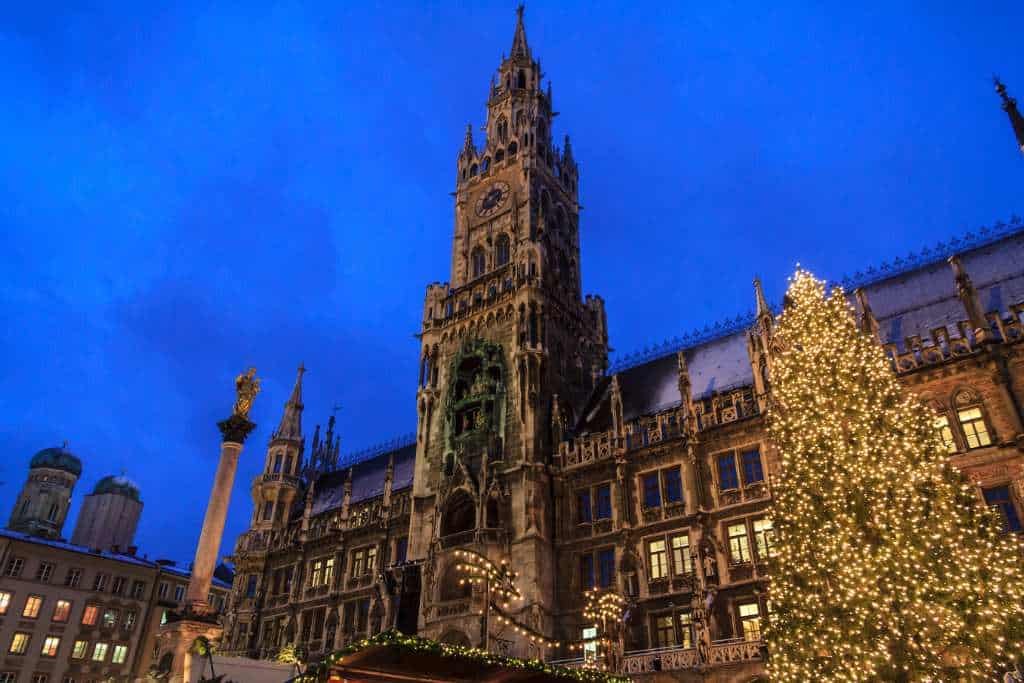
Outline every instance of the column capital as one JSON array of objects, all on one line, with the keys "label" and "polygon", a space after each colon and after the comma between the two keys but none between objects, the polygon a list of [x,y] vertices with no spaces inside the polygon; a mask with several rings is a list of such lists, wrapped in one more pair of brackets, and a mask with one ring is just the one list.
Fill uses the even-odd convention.
[{"label": "column capital", "polygon": [[243,444],[248,435],[257,425],[244,417],[235,414],[227,419],[216,423],[221,432],[225,443],[230,442]]}]

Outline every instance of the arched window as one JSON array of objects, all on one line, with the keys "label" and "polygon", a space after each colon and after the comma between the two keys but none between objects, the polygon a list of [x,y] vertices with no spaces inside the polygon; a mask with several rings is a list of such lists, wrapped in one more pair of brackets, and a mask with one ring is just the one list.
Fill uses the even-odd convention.
[{"label": "arched window", "polygon": [[508,141],[508,121],[503,115],[498,121],[496,127],[496,131],[498,142],[504,146]]},{"label": "arched window", "polygon": [[455,491],[450,498],[445,507],[444,515],[442,519],[442,536],[447,536],[475,529],[476,525],[476,515],[475,506],[470,496],[464,491]]},{"label": "arched window", "polygon": [[489,170],[491,162],[491,157],[485,157],[482,162],[481,168],[481,172],[486,172]]},{"label": "arched window", "polygon": [[470,166],[469,173],[470,177],[474,177],[477,175],[478,169],[476,164],[474,164]]},{"label": "arched window", "polygon": [[973,392],[965,390],[957,393],[954,399],[954,404],[958,421],[964,438],[964,442],[968,449],[981,448],[992,444],[992,438],[980,396]]},{"label": "arched window", "polygon": [[489,528],[496,528],[500,527],[500,513],[499,502],[497,498],[492,497],[488,499],[486,509],[486,526]]},{"label": "arched window", "polygon": [[58,510],[59,509],[57,504],[51,504],[48,514],[48,521],[55,522],[57,518]]},{"label": "arched window", "polygon": [[496,240],[495,255],[495,262],[497,268],[505,265],[510,261],[510,240],[507,234],[500,234]]},{"label": "arched window", "polygon": [[478,247],[473,250],[471,257],[471,263],[472,277],[476,278],[481,276],[484,274],[486,266],[485,259],[485,254],[482,248]]},{"label": "arched window", "polygon": [[510,158],[514,158],[516,156],[518,149],[518,144],[514,141],[509,144],[508,150],[508,154]]},{"label": "arched window", "polygon": [[25,515],[30,504],[30,498],[25,498],[21,507],[21,515]]},{"label": "arched window", "polygon": [[526,89],[526,76],[524,70],[519,70],[517,78],[517,87],[521,89]]},{"label": "arched window", "polygon": [[505,154],[504,150],[499,148],[495,153],[495,162],[498,163],[502,162],[504,160]]}]

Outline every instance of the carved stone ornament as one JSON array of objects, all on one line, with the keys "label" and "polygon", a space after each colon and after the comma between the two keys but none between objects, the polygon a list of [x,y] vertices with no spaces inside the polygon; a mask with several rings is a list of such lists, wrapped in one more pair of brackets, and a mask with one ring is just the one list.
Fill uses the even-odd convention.
[{"label": "carved stone ornament", "polygon": [[217,425],[222,434],[223,442],[243,444],[248,435],[257,426],[244,417],[236,414],[229,418],[218,423]]}]

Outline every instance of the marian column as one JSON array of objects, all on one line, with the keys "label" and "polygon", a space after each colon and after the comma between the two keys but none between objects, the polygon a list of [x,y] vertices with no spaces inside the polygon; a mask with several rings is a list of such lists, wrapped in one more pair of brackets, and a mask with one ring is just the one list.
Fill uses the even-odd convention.
[{"label": "marian column", "polygon": [[256,425],[247,419],[256,394],[260,391],[259,379],[255,377],[255,368],[250,368],[246,374],[239,375],[236,381],[237,397],[232,415],[217,424],[223,437],[219,462],[194,560],[186,601],[194,614],[206,614],[212,611],[208,599],[214,570],[216,566],[239,456],[246,438]]},{"label": "marian column", "polygon": [[159,652],[153,672],[161,676],[170,683],[186,683],[193,679],[193,646],[204,638],[208,643],[217,641],[222,632],[217,616],[207,601],[224,529],[228,505],[239,458],[245,439],[255,426],[247,417],[260,387],[253,367],[246,372],[236,378],[237,397],[232,415],[217,424],[222,434],[221,453],[196,552],[184,609],[178,614],[168,614],[167,622],[161,625],[157,638]]}]

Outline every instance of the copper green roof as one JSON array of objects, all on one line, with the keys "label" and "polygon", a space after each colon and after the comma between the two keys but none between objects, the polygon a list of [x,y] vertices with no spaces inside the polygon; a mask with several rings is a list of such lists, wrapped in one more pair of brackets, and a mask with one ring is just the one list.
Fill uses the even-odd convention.
[{"label": "copper green roof", "polygon": [[137,485],[126,477],[122,476],[106,476],[97,483],[93,491],[93,495],[106,494],[116,494],[125,496],[141,502],[139,489]]},{"label": "copper green roof", "polygon": [[30,463],[30,469],[39,468],[48,468],[61,470],[77,476],[81,476],[82,468],[81,460],[70,451],[65,448],[58,447],[44,449],[35,454]]}]

